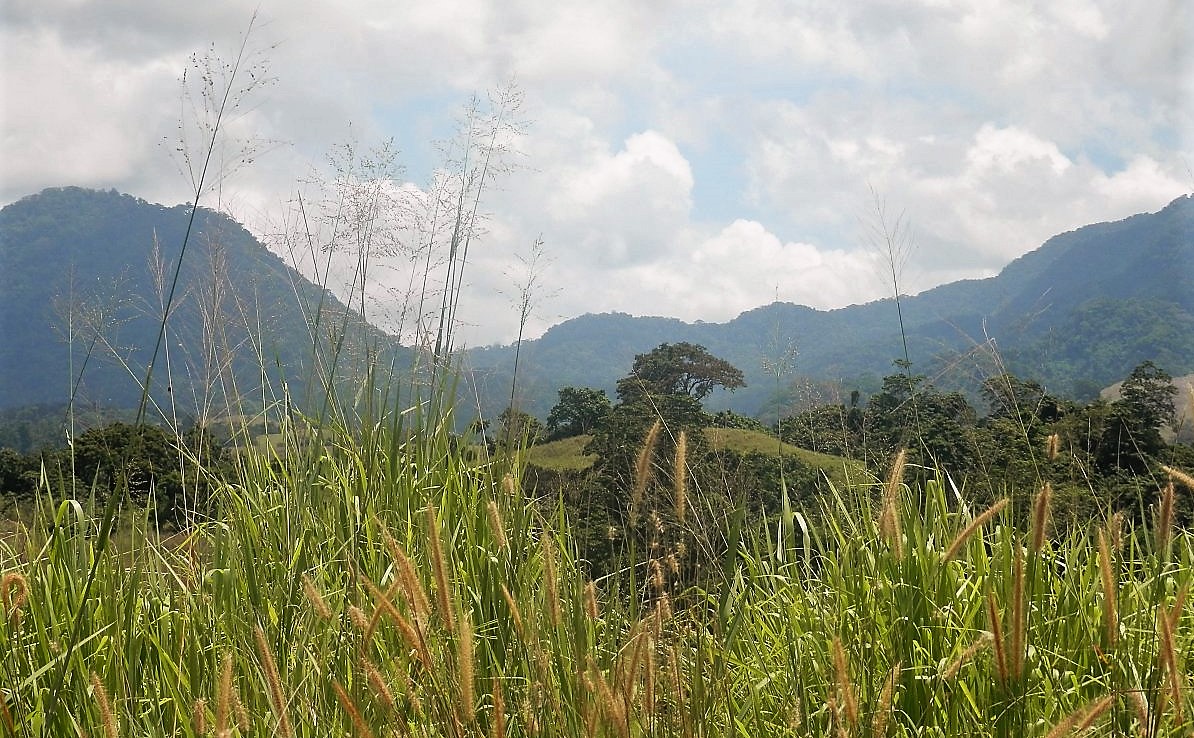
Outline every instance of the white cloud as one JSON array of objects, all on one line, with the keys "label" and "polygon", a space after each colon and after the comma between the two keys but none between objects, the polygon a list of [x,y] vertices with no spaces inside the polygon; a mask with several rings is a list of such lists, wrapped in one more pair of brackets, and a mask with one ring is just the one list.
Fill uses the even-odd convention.
[{"label": "white cloud", "polygon": [[[367,145],[393,135],[410,168],[399,180],[426,184],[436,162],[430,141],[451,135],[451,115],[468,96],[516,76],[526,92],[530,134],[520,143],[528,166],[496,182],[482,206],[493,214],[468,266],[469,292],[461,308],[471,342],[511,338],[517,322],[507,298],[520,253],[542,232],[552,263],[544,276],[560,293],[544,302],[532,329],[588,310],[621,310],[714,320],[780,297],[825,308],[884,295],[865,236],[873,214],[872,188],[912,225],[916,245],[908,266],[907,289],[922,289],[946,279],[987,274],[1057,232],[1162,206],[1191,188],[1194,77],[1189,74],[1194,5],[1178,0],[1131,4],[1102,0],[980,2],[976,0],[929,0],[796,4],[774,0],[689,3],[446,0],[436,3],[296,0],[284,6],[263,7],[249,47],[268,56],[278,83],[260,91],[229,130],[284,142],[227,181],[222,204],[260,230],[334,144],[349,139]],[[187,3],[12,0],[1,27],[3,131],[0,202],[65,183],[117,188],[168,203],[181,202],[188,188],[159,142],[174,133],[179,111],[177,78],[193,51],[234,52],[255,5],[241,0]],[[394,264],[385,266],[391,288],[405,279]]]}]

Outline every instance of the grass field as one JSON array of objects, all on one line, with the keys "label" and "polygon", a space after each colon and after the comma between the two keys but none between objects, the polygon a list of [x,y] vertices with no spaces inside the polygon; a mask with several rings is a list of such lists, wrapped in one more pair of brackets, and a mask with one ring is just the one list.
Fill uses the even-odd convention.
[{"label": "grass field", "polygon": [[[163,542],[145,534],[114,551],[97,533],[99,511],[59,499],[28,526],[21,547],[0,546],[5,657],[0,663],[0,735],[15,736],[390,736],[756,736],[929,736],[1190,735],[1194,710],[1187,655],[1194,650],[1194,536],[1167,526],[1163,509],[1150,529],[1128,529],[1115,519],[1086,529],[1050,530],[1048,495],[1040,495],[1031,527],[1018,531],[1004,507],[983,513],[937,483],[910,489],[895,476],[878,508],[844,493],[826,497],[822,528],[805,532],[789,514],[769,529],[747,529],[723,563],[723,574],[700,590],[675,591],[661,567],[635,592],[618,579],[588,582],[574,562],[562,516],[529,501],[518,481],[520,470],[499,460],[483,468],[454,454],[446,434],[433,430],[396,437],[376,429],[363,436],[330,435],[328,446],[270,458],[244,456],[235,478],[222,480],[215,517],[197,521],[185,537]],[[1194,493],[1180,474],[1169,496]]]}]

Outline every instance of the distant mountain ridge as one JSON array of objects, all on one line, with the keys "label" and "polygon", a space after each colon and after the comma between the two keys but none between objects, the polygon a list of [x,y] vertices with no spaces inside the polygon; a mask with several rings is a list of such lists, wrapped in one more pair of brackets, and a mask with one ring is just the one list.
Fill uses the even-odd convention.
[{"label": "distant mountain ridge", "polygon": [[[1194,199],[1186,195],[1155,213],[1083,227],[1054,237],[989,279],[956,281],[901,300],[913,370],[944,386],[967,387],[1005,367],[1060,394],[1091,397],[1148,358],[1174,375],[1194,371]],[[189,213],[186,206],[165,207],[114,192],[56,187],[0,209],[0,408],[64,402],[91,348],[78,396],[83,403],[126,408],[140,400],[136,385],[157,335],[162,265],[173,265]],[[541,338],[523,343],[517,389],[521,408],[543,419],[565,385],[612,389],[638,355],[664,342],[698,342],[743,370],[748,386],[732,394],[716,393],[707,404],[752,415],[769,412],[804,391],[795,385],[840,381],[842,391],[875,389],[903,352],[893,299],[826,311],[785,303],[761,306],[720,325],[613,313],[581,316],[552,327]],[[303,397],[302,379],[312,377],[312,349],[346,314],[341,302],[303,278],[226,215],[200,209],[169,331],[172,373],[155,373],[158,402],[166,402],[169,389],[191,407],[210,394],[260,395],[263,382],[278,396],[284,380],[291,397]],[[463,356],[468,407],[479,396],[482,416],[493,419],[509,402],[514,349],[510,346],[472,349]],[[351,329],[374,345],[397,350],[388,336],[347,313]]]},{"label": "distant mountain ridge", "polygon": [[[1148,358],[1175,375],[1194,370],[1194,199],[1184,195],[1156,213],[1087,226],[1052,237],[1039,248],[1014,260],[995,277],[950,283],[901,300],[913,371],[929,376],[940,385],[967,387],[1005,367],[1041,382],[1058,394],[1089,397]],[[697,342],[744,370],[747,388],[710,398],[712,407],[729,407],[754,416],[778,400],[774,367],[790,344],[798,352],[779,382],[781,396],[795,375],[848,382],[844,390],[873,388],[903,354],[894,300],[889,299],[827,311],[780,302],[748,311],[726,323],[687,323],[674,319],[613,314],[585,315],[550,328],[539,340],[523,342],[518,391],[525,410],[544,418],[559,387],[571,385],[608,389],[629,370],[635,356],[663,342]],[[508,402],[513,349],[508,346],[471,350],[468,358],[487,412],[499,411]]]},{"label": "distant mountain ridge", "polygon": [[[115,192],[68,187],[48,189],[2,208],[0,218],[0,408],[65,402],[78,381],[76,402],[98,406],[135,407],[140,399],[139,387],[157,339],[161,314],[190,215],[190,206],[166,207]],[[250,398],[261,404],[286,393],[299,402],[311,377],[314,346],[347,322],[353,333],[384,347],[392,342],[381,330],[367,326],[334,297],[299,275],[231,218],[200,207],[183,262],[163,350],[154,369],[153,396],[164,407],[172,398],[181,411],[194,417],[218,409],[228,400]]]}]

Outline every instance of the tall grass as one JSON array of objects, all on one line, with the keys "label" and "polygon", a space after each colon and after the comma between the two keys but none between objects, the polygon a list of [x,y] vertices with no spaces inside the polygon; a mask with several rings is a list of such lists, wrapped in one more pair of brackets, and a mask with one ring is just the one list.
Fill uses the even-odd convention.
[{"label": "tall grass", "polygon": [[[1103,735],[1163,736],[1188,734],[1194,709],[1188,674],[1194,615],[1187,593],[1194,578],[1194,537],[1184,530],[1060,530],[1048,538],[1009,526],[1003,509],[981,516],[939,481],[886,496],[883,509],[844,489],[828,500],[813,546],[768,534],[747,535],[728,563],[729,578],[685,599],[692,604],[674,612],[666,596],[643,604],[611,582],[590,583],[576,560],[556,502],[532,499],[521,489],[515,457],[478,464],[458,451],[443,423],[415,429],[398,422],[361,435],[332,431],[316,456],[292,445],[272,459],[247,458],[236,478],[220,480],[217,515],[172,541],[142,534],[115,551],[96,538],[101,510],[47,497],[22,549],[0,548],[3,588],[0,735],[346,735],[1043,735],[1088,721]],[[100,561],[75,648],[64,649],[88,571]],[[68,675],[55,713],[45,710],[58,667]],[[899,516],[900,547],[891,538],[890,514]]]}]

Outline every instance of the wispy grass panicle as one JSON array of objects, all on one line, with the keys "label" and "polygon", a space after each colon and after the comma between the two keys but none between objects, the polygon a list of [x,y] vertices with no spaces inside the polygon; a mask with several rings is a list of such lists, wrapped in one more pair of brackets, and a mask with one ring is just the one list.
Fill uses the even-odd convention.
[{"label": "wispy grass panicle", "polygon": [[456,680],[459,691],[459,708],[462,721],[466,724],[473,724],[476,720],[475,697],[475,671],[474,632],[471,617],[465,612],[460,619],[457,636],[456,651]]},{"label": "wispy grass panicle", "polygon": [[1171,479],[1163,488],[1160,502],[1155,521],[1155,544],[1158,555],[1166,555],[1174,524],[1175,506],[1175,484]]},{"label": "wispy grass panicle", "polygon": [[98,676],[93,671],[90,676],[93,694],[101,719],[101,725],[104,731],[105,738],[117,738],[119,732],[117,722],[112,707],[108,691]]},{"label": "wispy grass panicle", "polygon": [[687,450],[688,442],[686,430],[681,430],[677,438],[673,469],[673,495],[675,518],[682,526],[685,522],[688,503],[687,498]]},{"label": "wispy grass panicle", "polygon": [[900,518],[899,495],[905,471],[907,458],[907,449],[901,449],[896,455],[884,487],[883,504],[880,521],[880,534],[889,542],[898,558],[903,558],[903,537],[902,524]]},{"label": "wispy grass panicle", "polygon": [[441,621],[450,634],[455,631],[455,614],[452,599],[451,583],[448,574],[448,566],[441,536],[437,508],[430,503],[425,509],[425,521],[430,552],[430,559],[436,586],[436,602]]},{"label": "wispy grass panicle", "polygon": [[945,552],[943,559],[948,562],[954,559],[963,548],[969,539],[987,523],[1001,512],[1009,503],[1009,499],[1005,498],[998,501],[970,522],[955,538]]},{"label": "wispy grass panicle", "polygon": [[1109,543],[1104,531],[1100,529],[1097,533],[1100,576],[1103,594],[1103,602],[1104,622],[1106,646],[1113,649],[1118,641],[1119,627],[1117,609],[1118,591],[1116,585],[1116,579],[1113,572],[1113,560]]},{"label": "wispy grass panicle", "polygon": [[876,738],[881,738],[887,734],[887,727],[891,717],[894,705],[895,692],[901,672],[901,663],[897,662],[888,673],[872,719],[872,735]]},{"label": "wispy grass panicle", "polygon": [[269,703],[278,722],[277,733],[285,738],[291,738],[293,732],[287,708],[287,701],[275,659],[260,625],[254,625],[254,638],[268,690]]},{"label": "wispy grass panicle", "polygon": [[650,428],[637,455],[634,472],[634,486],[631,498],[630,513],[630,521],[635,521],[641,512],[643,500],[647,489],[654,475],[654,456],[659,437],[662,431],[663,425],[661,420],[656,419]]},{"label": "wispy grass panicle", "polygon": [[338,680],[332,679],[332,687],[337,699],[349,717],[354,727],[354,734],[356,738],[374,738],[374,735],[356,703],[346,691]]},{"label": "wispy grass panicle", "polygon": [[1082,707],[1072,712],[1050,730],[1045,738],[1059,738],[1084,731],[1091,727],[1098,719],[1112,707],[1115,701],[1114,695],[1110,695]]},{"label": "wispy grass panicle", "polygon": [[964,650],[962,654],[949,665],[942,673],[943,679],[950,681],[957,677],[963,667],[971,661],[977,653],[986,648],[991,646],[993,639],[993,634],[989,631],[984,631],[973,643]]},{"label": "wispy grass panicle", "polygon": [[1183,471],[1177,468],[1162,464],[1161,468],[1170,475],[1172,481],[1183,485],[1189,491],[1194,493],[1194,476]]},{"label": "wispy grass panicle", "polygon": [[0,581],[0,603],[3,607],[5,617],[14,629],[18,629],[22,614],[22,610],[29,597],[29,586],[26,577],[18,571],[12,571],[4,574]]},{"label": "wispy grass panicle", "polygon": [[840,637],[834,637],[831,646],[831,655],[833,660],[837,695],[846,712],[847,718],[852,729],[857,729],[859,722],[859,708],[853,685],[849,673],[848,663]]},{"label": "wispy grass panicle", "polygon": [[505,532],[505,525],[499,508],[495,500],[489,499],[486,504],[486,510],[490,531],[499,550],[504,549],[508,546],[508,542]]},{"label": "wispy grass panicle", "polygon": [[1047,538],[1049,525],[1053,490],[1051,482],[1045,481],[1034,500],[1031,533],[1031,546],[1030,551],[1034,556],[1041,550]]},{"label": "wispy grass panicle", "polygon": [[999,609],[993,592],[987,591],[987,611],[991,634],[991,640],[995,654],[997,675],[1000,683],[1005,686],[1009,680],[1008,662],[1003,635],[1003,631]]}]

